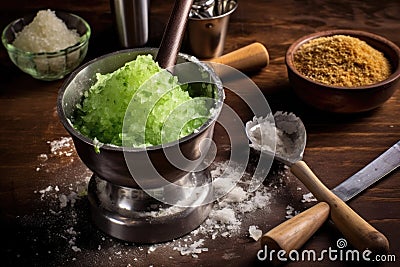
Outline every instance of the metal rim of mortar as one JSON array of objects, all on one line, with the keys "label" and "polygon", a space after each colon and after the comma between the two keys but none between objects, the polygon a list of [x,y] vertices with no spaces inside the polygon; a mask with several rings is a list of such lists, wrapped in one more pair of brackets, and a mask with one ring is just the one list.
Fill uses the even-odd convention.
[{"label": "metal rim of mortar", "polygon": [[[183,207],[172,212],[165,216],[157,217],[139,215],[143,208],[138,208],[134,205],[126,207],[129,212],[120,208],[122,202],[120,197],[126,195],[140,195],[147,194],[139,188],[134,188],[113,182],[114,180],[107,176],[99,176],[93,168],[94,174],[89,184],[88,195],[90,206],[90,210],[93,222],[103,231],[111,236],[128,242],[151,243],[163,242],[177,238],[197,228],[207,217],[212,208],[212,203],[202,200],[209,198],[213,193],[210,189],[201,191],[198,203],[189,207]],[[148,51],[153,52],[157,49],[146,48],[141,49],[132,49],[120,51],[103,56],[85,64],[72,73],[60,90],[57,101],[57,107],[60,118],[63,125],[73,138],[74,142],[79,141],[86,151],[94,148],[92,140],[84,136],[74,129],[65,113],[64,108],[73,108],[65,103],[63,103],[65,91],[70,83],[77,83],[74,78],[92,62],[113,55],[120,55],[131,51],[138,52]],[[189,61],[196,63],[213,75],[217,78],[218,88],[216,97],[218,101],[216,108],[218,112],[214,114],[198,131],[179,140],[183,142],[187,142],[193,138],[197,138],[203,132],[207,131],[207,127],[212,127],[217,118],[222,107],[225,96],[221,81],[215,74],[210,67],[200,62],[196,58],[183,54],[179,54],[183,59]],[[173,182],[182,184],[189,183],[191,175],[196,177],[196,179],[203,180],[209,179],[209,170],[205,169],[204,171],[196,173],[190,172],[178,180]],[[128,148],[104,145],[101,149],[108,153],[121,153],[125,150],[134,153],[146,150],[142,148]],[[97,189],[98,182],[103,182],[113,189],[113,193],[108,197],[102,198]],[[160,146],[149,147],[153,151],[162,147]],[[88,86],[79,83],[75,86]],[[92,82],[84,80],[83,83],[87,83]],[[147,200],[145,196],[142,200],[146,202]],[[81,158],[87,166],[85,159]],[[161,209],[153,209],[153,211],[158,211]],[[168,147],[173,144],[167,144]],[[161,202],[157,203],[162,206]]]}]

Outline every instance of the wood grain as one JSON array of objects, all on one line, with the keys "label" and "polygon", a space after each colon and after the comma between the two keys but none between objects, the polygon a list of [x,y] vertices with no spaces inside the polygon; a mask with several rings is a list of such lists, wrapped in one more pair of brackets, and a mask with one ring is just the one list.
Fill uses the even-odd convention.
[{"label": "wood grain", "polygon": [[[52,82],[43,82],[35,80],[15,67],[2,46],[0,54],[0,226],[2,237],[0,264],[5,266],[145,266],[261,266],[265,263],[258,261],[256,255],[261,246],[248,237],[248,225],[257,225],[265,233],[286,219],[286,208],[289,204],[297,211],[302,211],[312,204],[301,202],[302,196],[308,192],[300,182],[278,164],[274,164],[265,182],[271,190],[271,203],[268,210],[259,210],[243,218],[240,235],[229,238],[205,239],[204,246],[209,249],[196,257],[182,256],[168,244],[159,245],[154,252],[147,253],[149,245],[128,244],[107,237],[91,224],[88,211],[87,198],[83,197],[75,203],[74,210],[69,206],[63,211],[64,217],[51,213],[60,209],[59,200],[47,197],[41,198],[39,191],[49,186],[59,186],[61,193],[69,194],[69,187],[74,189],[91,175],[74,151],[70,157],[52,155],[48,142],[68,136],[61,124],[55,110],[57,94],[64,80]],[[227,53],[254,42],[261,42],[268,50],[270,59],[269,66],[248,75],[265,95],[272,110],[290,111],[301,117],[307,129],[307,144],[304,159],[315,173],[328,188],[332,188],[360,169],[400,139],[400,89],[382,107],[367,113],[342,116],[320,112],[306,106],[294,95],[288,82],[284,58],[286,50],[294,40],[306,34],[322,30],[344,28],[370,31],[383,36],[400,46],[400,8],[398,0],[376,1],[342,1],[248,0],[239,2],[238,8],[231,17],[224,52]],[[72,12],[85,18],[93,28],[86,61],[119,49],[108,0],[57,1],[41,0],[34,1],[20,0],[16,1],[0,1],[0,26],[1,30],[14,19],[41,9],[48,8]],[[391,247],[390,253],[400,258],[400,240],[399,236],[400,220],[400,172],[396,171],[347,204],[387,237]],[[158,47],[174,1],[151,0],[149,46]],[[337,240],[343,236],[327,223],[305,244],[304,248],[319,251],[331,247],[335,249]],[[244,122],[252,118],[252,114],[243,102],[231,92],[227,92],[226,104],[233,108]],[[218,160],[229,158],[229,140],[221,127],[216,127],[214,138],[219,148]],[[82,251],[74,252],[68,243],[74,236],[68,232],[71,225],[77,233],[75,243]],[[322,264],[326,266],[348,266],[346,262],[324,260]],[[286,266],[310,266],[311,262],[291,262]],[[396,262],[386,262],[381,266],[396,266]],[[41,160],[41,154],[49,155],[46,161]]]}]

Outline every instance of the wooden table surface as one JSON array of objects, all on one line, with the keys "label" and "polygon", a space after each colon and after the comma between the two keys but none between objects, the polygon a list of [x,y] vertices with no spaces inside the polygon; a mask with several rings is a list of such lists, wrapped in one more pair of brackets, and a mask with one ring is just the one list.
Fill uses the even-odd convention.
[{"label": "wooden table surface", "polygon": [[[0,53],[0,191],[1,266],[10,266],[243,266],[264,265],[255,257],[261,246],[247,236],[249,224],[256,225],[265,232],[286,219],[287,205],[293,207],[294,211],[301,211],[314,203],[302,203],[302,195],[309,192],[292,174],[275,163],[266,179],[266,187],[271,193],[270,202],[266,208],[244,215],[239,233],[230,237],[219,236],[215,239],[190,235],[180,240],[153,246],[127,243],[109,237],[94,226],[89,217],[87,198],[84,193],[78,198],[72,195],[83,191],[91,174],[79,159],[73,147],[65,144],[57,151],[50,151],[68,135],[60,123],[56,110],[56,97],[64,80],[49,82],[35,80],[15,67],[7,56],[6,50],[2,46]],[[231,18],[225,46],[225,53],[256,41],[263,43],[270,53],[270,65],[256,73],[249,75],[265,95],[273,111],[281,110],[293,112],[303,120],[307,130],[307,144],[304,159],[327,186],[332,188],[357,171],[400,139],[400,89],[381,107],[366,113],[354,115],[333,115],[313,110],[298,100],[291,90],[284,65],[284,54],[290,44],[303,35],[322,30],[345,28],[369,31],[383,36],[400,46],[400,3],[396,0],[388,1],[296,1],[292,0],[266,1],[247,0],[239,2],[239,6]],[[109,1],[103,0],[90,1],[86,0],[74,1],[19,0],[15,1],[0,1],[0,27],[21,16],[47,8],[72,12],[84,17],[92,27],[92,36],[86,61],[119,49],[113,27]],[[400,172],[396,171],[349,202],[350,206],[375,227],[387,236],[391,246],[390,253],[396,256],[396,262],[385,262],[383,266],[398,266],[400,259]],[[173,1],[151,0],[149,46],[158,47]],[[318,251],[331,247],[337,249],[336,241],[343,236],[331,225],[326,223],[302,248]],[[209,249],[194,257],[181,255],[174,248],[178,242],[189,245],[200,238],[204,238],[204,246]],[[244,121],[250,120],[252,116],[237,97],[228,94],[226,104],[234,108]],[[307,266],[356,264],[337,260],[326,260],[322,262],[290,262],[288,266]],[[217,127],[215,140],[220,150],[224,150],[225,142]],[[74,204],[69,202],[63,208],[63,195],[77,200]]]}]

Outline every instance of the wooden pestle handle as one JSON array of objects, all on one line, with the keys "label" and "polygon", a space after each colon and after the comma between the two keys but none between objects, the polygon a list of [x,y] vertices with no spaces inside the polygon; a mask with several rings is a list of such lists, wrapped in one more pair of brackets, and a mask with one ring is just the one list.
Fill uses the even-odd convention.
[{"label": "wooden pestle handle", "polygon": [[269,55],[267,50],[265,46],[258,42],[256,42],[251,44],[244,47],[238,49],[222,56],[208,60],[208,61],[227,65],[243,72],[255,71],[261,69],[269,64]]},{"label": "wooden pestle handle", "polygon": [[285,221],[263,235],[260,240],[262,250],[266,245],[269,250],[274,249],[275,251],[284,250],[288,254],[290,251],[299,249],[321,226],[328,218],[330,209],[329,206],[326,202],[321,202],[289,219]]},{"label": "wooden pestle handle", "polygon": [[367,222],[353,210],[343,201],[328,189],[316,176],[304,161],[298,161],[291,166],[291,171],[310,191],[319,201],[324,201],[328,203],[330,207],[330,217],[336,226],[350,243],[357,249],[361,251],[368,249],[374,253],[381,254],[387,253],[389,250],[389,243],[386,237]]},{"label": "wooden pestle handle", "polygon": [[188,18],[189,13],[192,6],[193,0],[175,0],[175,2],[167,24],[165,29],[161,43],[156,58],[156,60],[161,68],[170,68],[174,66],[176,62],[177,56],[181,46]]}]

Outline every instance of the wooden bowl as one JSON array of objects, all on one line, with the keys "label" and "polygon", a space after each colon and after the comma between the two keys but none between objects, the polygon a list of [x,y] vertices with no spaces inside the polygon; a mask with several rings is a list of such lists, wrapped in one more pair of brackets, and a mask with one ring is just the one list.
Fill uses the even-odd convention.
[{"label": "wooden bowl", "polygon": [[[307,104],[320,110],[337,113],[355,113],[368,111],[376,108],[380,106],[390,98],[399,86],[400,74],[400,49],[392,42],[380,36],[368,32],[352,30],[330,30],[328,31],[318,32],[303,37],[294,42],[287,51],[285,61],[287,68],[289,80],[293,89],[297,96]],[[391,64],[392,72],[388,78],[380,82],[369,85],[357,87],[346,87],[329,85],[312,80],[301,73],[295,68],[294,61],[294,55],[301,46],[311,40],[321,37],[333,36],[334,35],[345,35],[357,38],[364,41],[377,50],[382,52]]]}]

